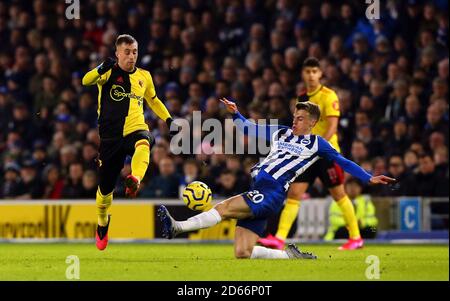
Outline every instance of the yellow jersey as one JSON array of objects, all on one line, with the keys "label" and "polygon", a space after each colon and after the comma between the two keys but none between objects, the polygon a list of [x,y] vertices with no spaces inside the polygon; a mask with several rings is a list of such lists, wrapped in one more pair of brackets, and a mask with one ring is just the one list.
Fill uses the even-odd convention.
[{"label": "yellow jersey", "polygon": [[90,85],[97,84],[99,93],[98,96],[98,120],[100,137],[104,139],[117,138],[126,136],[131,133],[140,130],[149,130],[144,117],[144,100],[160,119],[165,120],[171,116],[167,109],[157,96],[151,75],[148,71],[136,67],[134,71],[130,72],[124,71],[116,64],[104,74],[100,75],[96,68],[88,72],[83,78],[83,85]]},{"label": "yellow jersey", "polygon": [[[323,137],[326,133],[328,128],[328,121],[327,117],[335,116],[339,117],[340,115],[338,98],[335,92],[331,89],[322,85],[320,85],[315,91],[301,95],[300,98],[303,98],[303,101],[307,100],[319,106],[321,114],[320,119],[312,130],[312,134],[318,135]],[[335,133],[329,140],[330,144],[340,153],[340,148],[338,142],[338,137]]]}]

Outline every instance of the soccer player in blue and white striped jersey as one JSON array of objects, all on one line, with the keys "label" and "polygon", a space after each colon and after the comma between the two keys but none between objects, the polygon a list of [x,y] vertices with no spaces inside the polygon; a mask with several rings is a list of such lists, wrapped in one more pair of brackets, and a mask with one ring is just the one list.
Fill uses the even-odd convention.
[{"label": "soccer player in blue and white striped jersey", "polygon": [[245,119],[239,112],[235,103],[224,98],[219,100],[225,104],[229,112],[233,113],[233,118],[238,129],[245,131],[247,135],[265,138],[271,142],[271,150],[267,157],[252,169],[253,184],[250,190],[242,194],[230,198],[218,204],[214,208],[183,221],[175,221],[164,206],[159,206],[158,213],[163,224],[163,236],[170,239],[180,233],[206,228],[216,225],[222,220],[232,218],[238,219],[235,234],[235,257],[240,258],[254,258],[283,259],[298,258],[313,259],[318,257],[312,254],[299,251],[296,246],[291,244],[284,250],[275,250],[255,245],[260,236],[262,236],[266,226],[267,218],[279,212],[282,208],[290,184],[320,157],[335,161],[347,172],[365,183],[372,184],[389,184],[396,180],[383,175],[373,177],[356,164],[340,155],[326,140],[319,136],[310,134],[312,129],[320,117],[320,110],[318,106],[309,102],[297,103],[292,127],[273,125],[257,125]]}]

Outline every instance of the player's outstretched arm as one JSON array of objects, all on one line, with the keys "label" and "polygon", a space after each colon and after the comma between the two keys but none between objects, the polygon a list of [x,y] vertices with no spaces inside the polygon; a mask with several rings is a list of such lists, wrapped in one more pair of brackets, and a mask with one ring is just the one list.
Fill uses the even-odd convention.
[{"label": "player's outstretched arm", "polygon": [[85,74],[85,75],[82,79],[82,84],[86,86],[97,84],[103,75],[109,71],[114,65],[117,62],[113,59],[108,57],[104,62],[95,68]]},{"label": "player's outstretched arm", "polygon": [[168,127],[170,136],[174,136],[179,130],[178,126],[176,126],[172,127],[173,119],[167,108],[161,100],[155,95],[156,96],[149,101],[148,100],[148,105],[159,118],[165,121]]},{"label": "player's outstretched arm", "polygon": [[347,159],[337,152],[326,140],[319,136],[317,136],[318,140],[318,150],[319,156],[323,157],[336,162],[340,166],[347,172],[353,176],[368,184],[390,184],[396,182],[396,179],[388,177],[384,175],[377,176],[373,176],[368,173],[361,167],[353,161]]},{"label": "player's outstretched arm", "polygon": [[251,136],[263,138],[270,142],[271,139],[271,135],[277,130],[284,128],[289,128],[281,125],[259,125],[250,121],[240,114],[236,104],[226,98],[220,98],[219,100],[225,105],[228,111],[233,114],[233,119],[237,128],[242,132],[246,133],[246,135]]},{"label": "player's outstretched arm", "polygon": [[165,121],[169,129],[171,137],[178,131],[177,127],[173,127],[171,130],[171,126],[173,119],[167,108],[164,104],[158,97],[153,82],[150,72],[145,71],[147,83],[146,84],[146,89],[144,94],[144,98],[149,108],[161,119]]}]

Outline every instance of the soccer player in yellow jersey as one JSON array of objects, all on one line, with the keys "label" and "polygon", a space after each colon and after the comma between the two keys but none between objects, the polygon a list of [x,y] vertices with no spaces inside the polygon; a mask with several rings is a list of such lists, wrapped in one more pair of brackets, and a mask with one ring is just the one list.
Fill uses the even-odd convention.
[{"label": "soccer player in yellow jersey", "polygon": [[114,187],[127,155],[132,156],[131,167],[131,174],[127,176],[125,183],[127,196],[132,197],[136,196],[140,183],[146,172],[150,158],[150,150],[153,144],[154,140],[144,119],[144,100],[157,116],[165,121],[169,127],[172,122],[171,116],[165,106],[157,97],[150,73],[135,66],[138,57],[137,42],[132,36],[124,34],[117,37],[115,45],[117,61],[111,58],[106,59],[102,64],[87,73],[82,80],[83,85],[92,85],[97,84],[98,90],[98,119],[100,142],[98,162],[99,168],[99,183],[96,196],[98,223],[96,234],[96,245],[99,250],[104,250],[108,242],[108,230],[111,216],[106,213],[112,202]]},{"label": "soccer player in yellow jersey", "polygon": [[[351,201],[345,192],[344,187],[344,173],[341,167],[331,161],[324,159],[319,159],[304,173],[297,178],[291,185],[288,194],[284,209],[281,214],[277,232],[275,236],[270,235],[258,241],[265,246],[280,249],[284,248],[284,242],[294,221],[297,217],[300,205],[300,200],[310,184],[312,184],[317,176],[328,189],[331,195],[342,211],[349,233],[349,240],[338,249],[343,250],[351,250],[363,247],[363,241],[361,237],[353,205]],[[318,105],[321,112],[321,116],[319,120],[312,130],[312,134],[320,135],[325,139],[340,153],[340,148],[338,144],[337,130],[340,113],[339,108],[339,102],[336,93],[332,90],[320,84],[320,80],[322,73],[319,62],[316,58],[310,57],[305,60],[302,67],[302,78],[306,86],[306,92],[298,98],[298,102],[309,101]]]}]

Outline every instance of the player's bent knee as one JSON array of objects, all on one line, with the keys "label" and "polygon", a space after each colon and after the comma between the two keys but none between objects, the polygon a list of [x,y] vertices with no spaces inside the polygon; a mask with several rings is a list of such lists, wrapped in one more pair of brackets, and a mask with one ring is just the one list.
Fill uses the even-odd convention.
[{"label": "player's bent knee", "polygon": [[287,197],[291,199],[300,200],[305,192],[306,192],[308,185],[307,183],[293,183],[288,191]]},{"label": "player's bent knee", "polygon": [[231,218],[230,217],[231,214],[229,210],[229,205],[227,201],[219,203],[213,208],[216,209],[222,218],[223,219]]},{"label": "player's bent knee", "polygon": [[301,197],[302,197],[303,193],[298,193],[295,191],[291,192],[290,190],[287,196],[288,198],[298,200],[300,201]]},{"label": "player's bent knee", "polygon": [[329,191],[331,195],[335,201],[338,201],[345,197],[346,195],[343,185],[339,185],[329,189]]},{"label": "player's bent knee", "polygon": [[142,141],[146,141],[148,144],[150,150],[152,149],[155,144],[155,139],[153,135],[149,132],[147,131],[142,133],[144,138],[145,139],[141,139],[137,142]]}]

